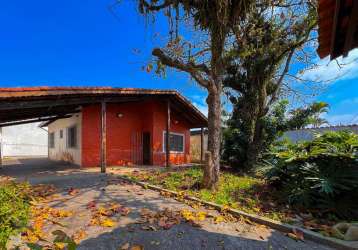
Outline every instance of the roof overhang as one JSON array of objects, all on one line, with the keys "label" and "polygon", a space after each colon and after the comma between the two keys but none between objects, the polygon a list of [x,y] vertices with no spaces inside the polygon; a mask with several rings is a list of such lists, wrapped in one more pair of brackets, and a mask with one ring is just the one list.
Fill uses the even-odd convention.
[{"label": "roof overhang", "polygon": [[342,55],[347,56],[349,51],[357,47],[358,47],[358,0],[319,0],[318,12],[319,16],[319,46],[317,50],[320,57],[323,58],[329,55],[331,60],[332,60]]},{"label": "roof overhang", "polygon": [[172,110],[186,119],[192,128],[207,127],[207,118],[194,106],[184,97],[176,91],[168,90],[134,89],[136,88],[88,87],[36,87],[34,88],[0,88],[0,127],[15,123],[16,124],[38,121],[52,121],[61,118],[66,118],[68,115],[80,112],[81,106],[104,102],[113,103],[136,102],[151,99],[170,101]]}]

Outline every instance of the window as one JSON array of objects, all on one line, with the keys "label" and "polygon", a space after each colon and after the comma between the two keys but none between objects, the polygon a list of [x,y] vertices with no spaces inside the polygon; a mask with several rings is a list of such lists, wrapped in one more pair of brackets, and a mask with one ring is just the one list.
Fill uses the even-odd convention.
[{"label": "window", "polygon": [[77,147],[77,126],[73,126],[68,128],[67,129],[67,147],[69,148],[73,148]]},{"label": "window", "polygon": [[[184,135],[182,134],[174,133],[170,133],[169,140],[169,150],[173,152],[184,152]],[[163,150],[165,153],[166,147],[166,132],[164,132],[163,135]]]},{"label": "window", "polygon": [[49,133],[49,137],[48,141],[49,145],[50,148],[54,148],[55,144],[55,133],[53,132],[51,133]]},{"label": "window", "polygon": [[62,140],[63,136],[63,130],[60,130],[60,137]]}]

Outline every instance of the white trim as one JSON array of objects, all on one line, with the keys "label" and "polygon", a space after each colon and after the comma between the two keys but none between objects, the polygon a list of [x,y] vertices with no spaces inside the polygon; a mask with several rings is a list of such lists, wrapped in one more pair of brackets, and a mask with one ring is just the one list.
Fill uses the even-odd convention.
[{"label": "white trim", "polygon": [[[170,150],[171,153],[185,153],[185,134],[181,133],[173,132],[169,132],[169,134],[178,135],[183,137],[183,151],[172,151]],[[165,153],[166,151],[164,145],[165,147],[165,143],[166,135],[165,137],[166,132],[164,129],[163,134],[163,138],[162,142],[163,152]]]}]

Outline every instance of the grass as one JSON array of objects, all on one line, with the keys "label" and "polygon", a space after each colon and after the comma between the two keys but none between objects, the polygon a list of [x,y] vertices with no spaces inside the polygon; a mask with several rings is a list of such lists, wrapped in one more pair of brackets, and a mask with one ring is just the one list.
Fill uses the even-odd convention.
[{"label": "grass", "polygon": [[198,167],[192,167],[183,169],[171,170],[164,169],[147,171],[134,172],[129,176],[137,180],[143,181],[175,191],[184,191],[187,195],[195,196],[206,201],[210,201],[222,205],[224,205],[250,213],[259,214],[277,220],[286,221],[287,209],[278,203],[274,193],[268,187],[264,181],[260,179],[248,176],[243,176],[228,172],[223,172],[220,177],[217,192],[205,189],[200,189],[200,185],[203,175],[203,171]]},{"label": "grass", "polygon": [[0,249],[6,249],[6,244],[10,236],[21,231],[22,228],[26,226],[29,218],[29,210],[30,206],[28,196],[26,190],[28,190],[29,186],[28,184],[20,184],[13,182],[8,181],[0,183],[0,242]]}]

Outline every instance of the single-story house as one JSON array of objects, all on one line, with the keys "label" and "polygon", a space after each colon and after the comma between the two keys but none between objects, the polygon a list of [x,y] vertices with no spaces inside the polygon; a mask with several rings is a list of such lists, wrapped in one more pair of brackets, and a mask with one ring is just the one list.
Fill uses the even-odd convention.
[{"label": "single-story house", "polygon": [[[25,116],[29,122],[35,119],[43,121],[41,126],[48,127],[48,134],[49,158],[53,160],[62,160],[77,164],[83,167],[90,167],[112,165],[155,165],[160,166],[190,163],[190,129],[195,128],[207,127],[207,118],[185,98],[176,91],[120,88],[68,88],[40,87],[38,88],[9,88],[0,90],[0,127],[9,123],[21,123]],[[14,115],[6,116],[3,112],[10,109],[19,111]],[[2,122],[2,118],[8,121]]]}]

